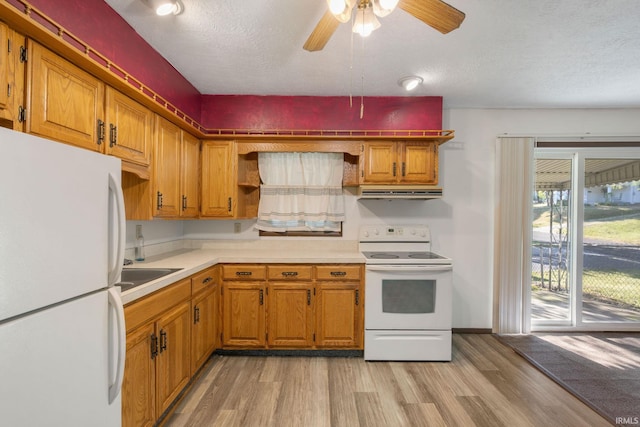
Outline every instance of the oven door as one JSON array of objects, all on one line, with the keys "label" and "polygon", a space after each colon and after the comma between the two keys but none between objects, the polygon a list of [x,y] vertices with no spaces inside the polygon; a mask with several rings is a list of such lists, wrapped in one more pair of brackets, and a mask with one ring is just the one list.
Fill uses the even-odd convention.
[{"label": "oven door", "polygon": [[450,330],[452,325],[452,265],[366,265],[365,298],[365,329],[370,330]]}]

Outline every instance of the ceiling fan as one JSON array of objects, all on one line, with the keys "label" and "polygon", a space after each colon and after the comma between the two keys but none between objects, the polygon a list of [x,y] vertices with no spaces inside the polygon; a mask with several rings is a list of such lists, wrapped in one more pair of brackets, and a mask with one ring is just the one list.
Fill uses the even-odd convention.
[{"label": "ceiling fan", "polygon": [[465,14],[441,0],[327,0],[329,8],[320,20],[303,46],[306,51],[317,51],[322,50],[339,25],[348,22],[353,17],[353,32],[366,36],[381,25],[376,17],[385,17],[394,10],[396,6],[444,34],[458,28],[465,18]]}]

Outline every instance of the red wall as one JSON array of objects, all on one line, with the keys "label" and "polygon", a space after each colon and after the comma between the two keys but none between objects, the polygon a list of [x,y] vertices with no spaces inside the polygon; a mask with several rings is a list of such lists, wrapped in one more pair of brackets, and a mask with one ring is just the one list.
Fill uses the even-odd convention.
[{"label": "red wall", "polygon": [[190,83],[167,61],[136,33],[134,29],[103,0],[30,0],[31,4],[103,55],[194,119],[198,120],[200,116],[200,92]]},{"label": "red wall", "polygon": [[353,97],[353,107],[349,107],[349,97],[203,95],[145,41],[109,6],[102,0],[30,0],[33,5],[82,40],[202,125],[208,129],[321,130],[404,130],[442,129],[442,97],[364,97],[364,118],[360,119],[360,97]]},{"label": "red wall", "polygon": [[256,129],[273,130],[277,129],[304,130],[415,130],[425,129],[434,130],[442,129],[442,97],[364,97],[363,119],[360,119],[360,97],[353,97],[353,108],[349,103],[349,97],[268,96],[208,95],[202,95],[202,124],[205,128],[216,129]]}]

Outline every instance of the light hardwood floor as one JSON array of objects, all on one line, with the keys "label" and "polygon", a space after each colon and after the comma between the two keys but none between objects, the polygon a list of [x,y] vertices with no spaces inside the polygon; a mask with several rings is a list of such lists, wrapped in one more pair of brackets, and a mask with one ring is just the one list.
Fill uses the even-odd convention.
[{"label": "light hardwood floor", "polygon": [[454,334],[453,362],[367,362],[358,358],[213,356],[205,367],[201,376],[165,423],[167,427],[202,426],[352,427],[405,426],[572,426],[610,426],[608,422],[545,376],[494,337],[487,334]]}]

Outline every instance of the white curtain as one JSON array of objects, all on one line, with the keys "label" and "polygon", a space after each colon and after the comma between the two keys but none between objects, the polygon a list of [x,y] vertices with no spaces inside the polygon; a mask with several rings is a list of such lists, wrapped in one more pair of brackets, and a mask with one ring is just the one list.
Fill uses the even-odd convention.
[{"label": "white curtain", "polygon": [[530,328],[531,242],[533,174],[533,158],[534,138],[523,137],[517,138],[505,138],[497,139],[496,148],[496,192],[493,281],[494,279],[494,316],[493,329],[495,333],[505,334],[528,333]]},{"label": "white curtain", "polygon": [[258,162],[260,176],[262,181],[258,214],[257,229],[277,232],[290,231],[340,231],[340,226],[345,217],[342,187],[343,173],[343,153],[294,153],[287,152],[283,153],[259,153]]}]

